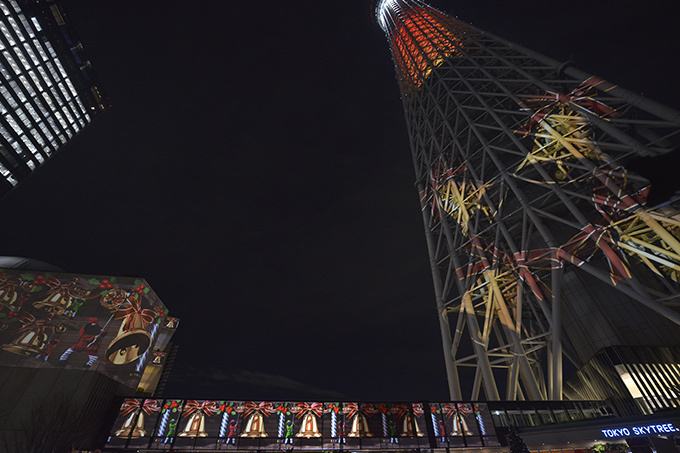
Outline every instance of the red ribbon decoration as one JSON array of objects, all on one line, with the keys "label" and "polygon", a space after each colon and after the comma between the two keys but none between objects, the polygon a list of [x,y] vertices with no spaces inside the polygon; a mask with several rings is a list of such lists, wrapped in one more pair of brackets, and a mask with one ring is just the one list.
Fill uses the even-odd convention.
[{"label": "red ribbon decoration", "polygon": [[69,283],[63,284],[56,278],[54,276],[50,276],[49,280],[47,281],[46,285],[49,289],[47,292],[47,298],[51,298],[52,295],[58,294],[62,296],[62,298],[67,296],[73,298],[85,298],[87,292],[81,289],[75,288],[78,282],[77,278],[72,279]]},{"label": "red ribbon decoration", "polygon": [[592,77],[585,81],[578,87],[567,94],[562,94],[548,91],[544,94],[540,95],[534,95],[520,96],[526,99],[526,104],[533,105],[539,109],[531,116],[527,124],[517,129],[515,132],[524,136],[528,134],[543,121],[543,119],[549,115],[553,109],[559,105],[566,105],[571,104],[584,108],[598,117],[615,116],[618,112],[599,101],[593,98],[596,92],[595,87],[606,81]]},{"label": "red ribbon decoration", "polygon": [[530,268],[549,270],[561,268],[565,260],[579,266],[588,261],[600,250],[604,253],[609,264],[612,281],[616,284],[625,279],[632,277],[611,234],[610,230],[604,227],[589,224],[567,242],[558,249],[554,248],[548,248],[520,251],[512,255],[505,253],[491,245],[486,245],[484,239],[478,236],[473,236],[467,244],[472,259],[468,265],[456,269],[457,276],[461,281],[485,271],[501,260],[511,265],[518,274],[520,279],[528,284],[533,294],[540,300],[548,300],[552,298],[552,292]]},{"label": "red ribbon decoration", "polygon": [[441,404],[442,412],[446,418],[451,418],[458,413],[462,416],[471,415],[473,412],[467,404],[442,403]]},{"label": "red ribbon decoration", "polygon": [[456,269],[456,273],[459,280],[463,280],[467,277],[473,276],[490,268],[492,263],[497,261],[501,252],[491,245],[486,245],[484,239],[478,236],[473,236],[467,243],[462,246],[468,246],[471,258],[478,258],[475,261],[471,260],[467,265],[467,270],[465,273],[463,267]]},{"label": "red ribbon decoration", "polygon": [[361,404],[360,409],[361,412],[369,417],[379,412],[379,410],[375,408],[372,404]]},{"label": "red ribbon decoration", "polygon": [[14,333],[20,333],[29,330],[37,330],[39,335],[43,335],[45,326],[51,321],[53,315],[51,314],[46,318],[38,320],[32,315],[30,313],[26,313],[21,315],[19,319],[23,326]]},{"label": "red ribbon decoration", "polygon": [[310,404],[304,403],[298,403],[294,409],[297,414],[297,418],[302,418],[307,412],[311,412],[320,418],[323,414],[323,403],[314,403]]},{"label": "red ribbon decoration", "polygon": [[369,417],[378,412],[371,404],[361,404],[360,406],[356,403],[345,403],[344,406],[343,411],[349,418],[353,417],[359,413],[361,413]]},{"label": "red ribbon decoration", "polygon": [[274,408],[271,402],[261,402],[260,404],[256,404],[252,402],[248,401],[244,403],[244,416],[248,416],[258,411],[259,411],[264,415],[268,417],[272,413],[276,412],[276,408]]},{"label": "red ribbon decoration", "polygon": [[350,418],[354,416],[359,412],[359,408],[357,404],[355,403],[345,403],[343,408],[343,412]]},{"label": "red ribbon decoration", "polygon": [[125,416],[138,409],[140,409],[149,416],[154,412],[159,410],[160,408],[158,405],[158,400],[148,399],[142,403],[141,400],[127,398],[122,405],[120,412],[121,416]]},{"label": "red ribbon decoration", "polygon": [[155,319],[156,315],[153,310],[141,308],[141,302],[131,298],[127,298],[120,306],[112,311],[115,315],[115,319],[121,319],[133,314],[139,314],[143,322],[145,327],[152,323]]},{"label": "red ribbon decoration", "polygon": [[14,279],[10,280],[8,279],[0,282],[0,290],[5,290],[3,296],[1,297],[8,301],[11,301],[16,293],[16,288],[20,286],[22,281],[19,279]]},{"label": "red ribbon decoration", "polygon": [[8,290],[13,292],[16,287],[21,285],[21,280],[17,278],[10,280],[8,279],[0,281],[0,289],[8,289]]},{"label": "red ribbon decoration", "polygon": [[452,403],[442,403],[440,404],[442,413],[446,418],[452,418],[453,415],[457,412],[456,405]]},{"label": "red ribbon decoration", "polygon": [[457,407],[458,412],[463,416],[465,416],[469,415],[473,413],[473,411],[468,404],[458,404]]},{"label": "red ribbon decoration", "polygon": [[613,167],[608,164],[605,164],[598,167],[595,171],[596,178],[603,184],[593,188],[593,202],[596,208],[607,222],[613,222],[611,216],[619,218],[627,213],[623,211],[630,211],[642,207],[646,202],[652,186],[646,186],[631,194],[624,192],[625,187],[627,186],[626,173],[625,168],[621,166]]},{"label": "red ribbon decoration", "polygon": [[401,419],[402,418],[409,413],[409,408],[407,405],[403,404],[397,404],[392,406],[391,410],[395,415],[397,419]]},{"label": "red ribbon decoration", "polygon": [[557,258],[566,260],[578,266],[590,260],[600,248],[609,262],[611,277],[614,284],[632,277],[618,251],[619,250],[612,237],[610,231],[601,227],[588,224],[566,244],[561,247],[557,252]]},{"label": "red ribbon decoration", "polygon": [[183,416],[185,417],[190,415],[196,412],[201,412],[208,416],[210,416],[219,412],[219,408],[215,401],[205,401],[200,403],[196,400],[188,400],[185,404],[183,411]]},{"label": "red ribbon decoration", "polygon": [[520,279],[528,284],[535,296],[540,300],[552,299],[552,291],[528,268],[531,267],[545,269],[557,269],[562,267],[562,263],[556,259],[554,249],[535,249],[535,250],[516,252],[511,258],[508,254],[508,259],[518,271]]}]

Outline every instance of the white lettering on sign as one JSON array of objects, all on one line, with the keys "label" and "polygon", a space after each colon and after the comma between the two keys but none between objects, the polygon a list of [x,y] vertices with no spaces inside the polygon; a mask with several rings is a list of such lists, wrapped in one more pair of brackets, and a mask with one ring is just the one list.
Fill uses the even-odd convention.
[{"label": "white lettering on sign", "polygon": [[639,426],[624,427],[600,430],[606,438],[612,438],[625,437],[633,435],[638,436],[643,436],[656,434],[671,433],[679,432],[680,430],[674,427],[673,423],[667,423],[663,424],[659,424]]}]

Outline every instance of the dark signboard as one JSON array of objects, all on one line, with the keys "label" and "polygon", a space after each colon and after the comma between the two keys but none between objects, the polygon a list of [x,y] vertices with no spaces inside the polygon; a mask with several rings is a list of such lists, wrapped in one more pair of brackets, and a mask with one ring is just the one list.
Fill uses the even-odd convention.
[{"label": "dark signboard", "polygon": [[107,444],[107,449],[242,450],[342,450],[429,449],[433,443],[436,447],[459,446],[498,446],[491,420],[491,416],[485,404],[459,403],[411,403],[315,402],[239,401],[208,400],[126,399],[121,408]]},{"label": "dark signboard", "polygon": [[132,388],[136,387],[145,366],[156,358],[153,354],[153,345],[161,329],[172,328],[165,325],[171,320],[174,327],[178,321],[167,317],[167,310],[145,281],[129,277],[106,277],[0,269],[0,366],[8,366],[94,369],[119,381]]}]

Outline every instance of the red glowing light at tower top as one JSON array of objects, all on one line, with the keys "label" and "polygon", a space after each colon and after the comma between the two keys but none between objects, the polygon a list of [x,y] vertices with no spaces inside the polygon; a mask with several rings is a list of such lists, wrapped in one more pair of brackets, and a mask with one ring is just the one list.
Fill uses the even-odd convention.
[{"label": "red glowing light at tower top", "polygon": [[433,8],[416,0],[382,0],[377,3],[376,14],[380,25],[390,40],[402,88],[405,94],[418,89],[431,74],[433,68],[441,66],[445,60],[453,56],[461,55],[463,37],[459,31],[461,25]]}]

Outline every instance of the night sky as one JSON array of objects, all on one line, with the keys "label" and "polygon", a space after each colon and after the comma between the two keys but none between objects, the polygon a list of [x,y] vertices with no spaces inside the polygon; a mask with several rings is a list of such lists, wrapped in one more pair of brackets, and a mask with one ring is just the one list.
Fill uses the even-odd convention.
[{"label": "night sky", "polygon": [[[113,107],[2,202],[1,253],[45,260],[70,272],[144,276],[174,315],[182,320],[174,341],[181,347],[165,394],[172,397],[293,400],[298,399],[440,400],[448,397],[430,273],[402,106],[386,39],[371,17],[370,0],[249,0],[177,2],[69,1],[65,5]],[[430,3],[486,30],[560,60],[575,60],[576,66],[676,108],[680,107],[677,61],[680,45],[675,18],[661,1],[438,1]],[[652,201],[663,201],[677,186],[675,156],[635,165],[658,186]]]}]

